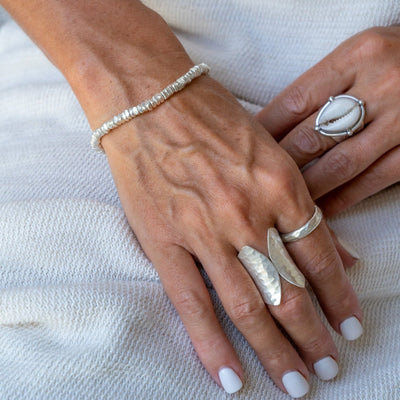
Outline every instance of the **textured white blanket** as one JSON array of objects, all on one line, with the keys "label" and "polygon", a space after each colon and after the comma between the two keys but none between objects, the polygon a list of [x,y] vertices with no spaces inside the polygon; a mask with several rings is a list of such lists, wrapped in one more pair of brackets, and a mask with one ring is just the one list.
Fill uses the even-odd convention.
[{"label": "textured white blanket", "polygon": [[[105,158],[93,153],[89,147],[90,132],[84,114],[64,79],[12,21],[0,27],[0,399],[167,399],[227,399],[231,397],[214,383],[200,364],[177,315],[164,293],[154,269],[141,250],[125,219]],[[373,1],[353,1],[351,8],[362,5],[352,24],[334,16],[346,16],[344,2],[314,1],[324,19],[312,20],[317,14],[311,13],[297,1],[282,0],[273,7],[271,2],[245,2],[198,2],[170,0],[158,9],[175,29],[195,60],[210,63],[216,76],[253,110],[267,101],[293,79],[353,32],[374,24],[400,21],[398,1]],[[361,300],[365,315],[365,335],[358,341],[350,344],[333,332],[341,356],[341,372],[335,381],[327,383],[312,377],[309,399],[353,400],[358,399],[400,400],[400,189],[397,185],[364,202],[330,223],[341,236],[350,242],[362,256],[362,262],[348,273]],[[288,399],[274,385],[243,338],[226,317],[211,287],[217,312],[244,365],[246,380],[243,390],[231,398],[237,399]],[[305,58],[293,52],[309,33],[297,23],[300,16],[317,26],[314,51],[305,49]],[[279,18],[285,6],[292,12],[285,17],[285,32]],[[222,6],[212,13],[215,3],[235,11],[225,14]],[[269,13],[274,22],[259,23]],[[234,40],[227,42],[227,26]],[[284,32],[289,44],[283,48]],[[262,32],[270,37],[260,42]],[[262,8],[264,17],[258,13],[257,7]]]}]

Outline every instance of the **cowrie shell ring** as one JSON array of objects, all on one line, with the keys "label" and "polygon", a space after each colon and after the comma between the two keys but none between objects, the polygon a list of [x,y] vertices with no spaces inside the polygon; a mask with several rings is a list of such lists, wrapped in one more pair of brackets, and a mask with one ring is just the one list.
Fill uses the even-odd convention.
[{"label": "cowrie shell ring", "polygon": [[330,97],[328,102],[322,107],[317,116],[315,124],[315,130],[321,134],[332,138],[338,142],[344,140],[363,129],[364,125],[365,111],[365,102],[349,95],[339,95],[334,97]]}]

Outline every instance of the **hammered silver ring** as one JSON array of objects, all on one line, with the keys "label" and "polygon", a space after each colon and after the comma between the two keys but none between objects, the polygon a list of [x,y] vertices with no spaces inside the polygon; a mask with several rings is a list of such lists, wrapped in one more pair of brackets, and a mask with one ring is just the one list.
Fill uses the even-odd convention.
[{"label": "hammered silver ring", "polygon": [[279,233],[276,228],[272,227],[267,230],[267,238],[268,256],[247,245],[242,247],[239,252],[237,257],[245,268],[252,279],[266,304],[275,306],[280,304],[282,295],[281,278],[293,285],[301,288],[305,288],[305,278],[292,259],[285,247]]},{"label": "hammered silver ring", "polygon": [[326,104],[322,107],[317,116],[315,123],[315,130],[321,134],[330,137],[336,141],[339,142],[350,137],[363,129],[365,116],[365,102],[349,95],[331,96]]},{"label": "hammered silver ring", "polygon": [[314,212],[313,216],[301,227],[291,232],[287,233],[281,233],[280,235],[283,242],[293,242],[301,239],[307,236],[313,232],[317,228],[321,222],[323,217],[322,212],[319,207],[315,205]]}]

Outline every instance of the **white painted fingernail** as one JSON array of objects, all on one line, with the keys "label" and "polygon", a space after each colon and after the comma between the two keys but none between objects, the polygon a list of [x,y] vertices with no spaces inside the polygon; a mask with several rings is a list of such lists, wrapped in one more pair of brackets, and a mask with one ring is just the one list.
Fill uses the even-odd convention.
[{"label": "white painted fingernail", "polygon": [[343,239],[337,236],[337,239],[338,241],[347,252],[354,258],[358,260],[361,258],[357,251],[346,241]]},{"label": "white painted fingernail", "polygon": [[328,356],[314,363],[314,370],[318,377],[322,380],[330,380],[336,377],[338,373],[339,367],[338,369],[338,365],[336,362],[332,357]]},{"label": "white painted fingernail", "polygon": [[230,394],[234,393],[238,391],[242,388],[243,385],[241,380],[238,375],[237,375],[233,369],[226,367],[224,367],[219,370],[219,375],[220,381],[225,391]]},{"label": "white painted fingernail", "polygon": [[343,321],[340,325],[340,330],[344,338],[350,341],[358,339],[363,333],[363,328],[361,324],[357,318],[355,317],[351,317]]},{"label": "white painted fingernail", "polygon": [[282,382],[289,395],[294,398],[299,398],[304,396],[309,390],[310,386],[306,379],[297,371],[291,371],[284,374],[282,378]]}]

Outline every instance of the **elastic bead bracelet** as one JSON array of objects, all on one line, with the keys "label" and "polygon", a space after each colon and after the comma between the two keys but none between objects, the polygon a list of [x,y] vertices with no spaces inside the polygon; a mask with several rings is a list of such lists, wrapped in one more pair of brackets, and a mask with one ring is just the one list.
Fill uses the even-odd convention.
[{"label": "elastic bead bracelet", "polygon": [[100,153],[104,152],[100,142],[102,137],[107,134],[112,130],[144,113],[149,112],[164,102],[173,95],[184,88],[195,79],[203,74],[207,74],[210,69],[204,62],[193,67],[185,74],[180,77],[174,82],[158,93],[151,98],[131,108],[126,109],[121,113],[116,115],[111,119],[103,124],[97,129],[93,131],[91,141],[91,147],[96,151]]}]

